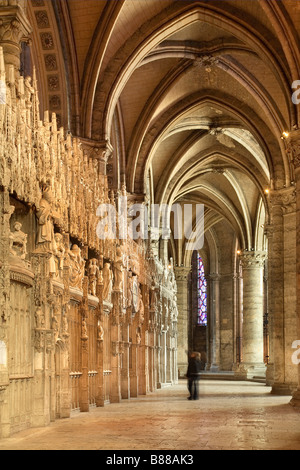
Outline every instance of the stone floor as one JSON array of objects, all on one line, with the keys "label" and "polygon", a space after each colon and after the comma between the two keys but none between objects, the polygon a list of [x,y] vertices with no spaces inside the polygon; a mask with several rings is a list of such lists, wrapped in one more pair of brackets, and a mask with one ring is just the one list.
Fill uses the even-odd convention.
[{"label": "stone floor", "polygon": [[104,408],[93,409],[89,414],[85,413],[77,414],[68,419],[56,421],[47,428],[28,430],[0,442],[0,450],[183,450],[300,450],[300,411],[288,405],[289,397],[277,397],[270,394],[270,388],[258,383],[204,380],[200,383],[201,397],[199,401],[188,401],[186,385],[183,381],[177,386],[163,389],[149,395],[110,405]]}]

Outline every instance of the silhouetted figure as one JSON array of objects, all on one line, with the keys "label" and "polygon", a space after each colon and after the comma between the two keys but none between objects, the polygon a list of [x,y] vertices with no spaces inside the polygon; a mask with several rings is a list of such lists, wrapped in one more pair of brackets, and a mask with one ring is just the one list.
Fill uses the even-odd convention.
[{"label": "silhouetted figure", "polygon": [[190,395],[187,400],[198,400],[199,398],[199,391],[198,382],[200,377],[201,363],[201,355],[198,353],[193,352],[190,356],[187,374],[188,382],[188,388]]}]

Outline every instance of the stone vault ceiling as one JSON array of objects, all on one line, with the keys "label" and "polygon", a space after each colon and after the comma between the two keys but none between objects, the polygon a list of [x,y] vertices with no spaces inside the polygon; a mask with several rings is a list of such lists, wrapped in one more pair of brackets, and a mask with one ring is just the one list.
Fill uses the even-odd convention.
[{"label": "stone vault ceiling", "polygon": [[[119,148],[121,174],[126,175],[127,190],[135,194],[147,194],[153,202],[168,203],[191,201],[204,203],[208,214],[216,223],[223,217],[232,225],[242,248],[261,249],[262,237],[257,235],[267,212],[265,189],[289,187],[293,182],[293,175],[287,158],[282,134],[298,124],[299,112],[291,101],[291,84],[300,77],[299,37],[300,19],[300,4],[291,0],[221,0],[192,1],[158,0],[49,0],[37,1],[31,0],[31,16],[37,18],[42,11],[47,11],[50,20],[46,27],[47,32],[59,37],[61,47],[57,47],[57,74],[61,77],[62,121],[67,121],[71,131],[89,139],[111,143]],[[36,56],[41,56],[43,46],[38,41],[44,25],[36,24],[35,39]],[[41,79],[44,88],[43,93],[47,95],[47,79],[53,72],[46,69]],[[63,76],[70,78],[64,83]]]}]

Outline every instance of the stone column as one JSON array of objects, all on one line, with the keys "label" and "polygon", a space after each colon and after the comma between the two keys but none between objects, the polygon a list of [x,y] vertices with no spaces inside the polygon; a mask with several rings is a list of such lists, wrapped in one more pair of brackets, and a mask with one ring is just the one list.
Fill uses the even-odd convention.
[{"label": "stone column", "polygon": [[1,2],[0,23],[0,46],[3,48],[6,66],[9,66],[13,65],[16,71],[20,71],[21,42],[27,40],[31,31],[31,27],[26,15],[26,0],[4,0]]},{"label": "stone column", "polygon": [[112,355],[111,360],[111,386],[110,403],[117,403],[121,402],[121,365],[120,356],[121,352],[120,345],[121,334],[120,315],[121,310],[122,306],[122,291],[114,290],[112,298],[113,300],[113,307],[112,320],[110,324],[111,332]]},{"label": "stone column", "polygon": [[[272,234],[270,238],[269,286],[270,326],[271,333],[270,350],[270,364],[268,368],[268,381],[272,386],[272,394],[291,395],[296,386],[294,377],[293,365],[291,359],[291,347],[296,326],[296,284],[295,280],[296,272],[296,234],[295,213],[296,205],[295,188],[292,187],[272,192],[270,197],[272,230]],[[269,372],[270,368],[273,376],[271,381]]]},{"label": "stone column", "polygon": [[209,371],[215,372],[219,370],[220,362],[220,305],[219,288],[220,276],[217,274],[212,274],[209,276],[210,286],[209,291],[210,295],[208,324],[209,330],[209,353],[208,362],[210,366]]},{"label": "stone column", "polygon": [[80,381],[80,399],[79,403],[81,412],[89,412],[89,379],[88,374],[89,370],[88,366],[89,360],[89,347],[88,349],[89,342],[87,326],[88,316],[89,313],[88,308],[88,279],[86,276],[83,281],[83,292],[84,292],[82,305],[81,306],[81,319],[82,323],[81,328],[81,339],[80,337],[81,345],[81,357],[82,375]]},{"label": "stone column", "polygon": [[[295,341],[300,341],[300,128],[298,130],[291,132],[288,139],[288,146],[287,148],[288,154],[294,166],[296,189],[296,292],[297,298],[296,302],[297,330],[295,333]],[[297,407],[300,407],[300,362],[298,365],[298,385],[297,389],[294,393],[290,404]],[[293,350],[290,351],[293,355]]]},{"label": "stone column", "polygon": [[[97,380],[96,407],[103,407],[105,402],[104,391],[104,340],[105,334],[103,326],[104,324],[104,318],[103,295],[103,280],[102,271],[100,270],[99,278],[97,284],[96,293],[99,300],[99,304],[97,310],[98,325],[97,338],[97,373],[98,371]],[[103,266],[101,263],[101,269]]]},{"label": "stone column", "polygon": [[129,359],[129,324],[125,319],[122,328],[122,338],[123,350],[122,359],[121,382],[121,391],[122,399],[130,399],[130,382]]},{"label": "stone column", "polygon": [[236,361],[239,365],[242,359],[242,329],[243,307],[243,279],[242,274],[243,273],[239,272],[237,280],[237,313],[236,336]]},{"label": "stone column", "polygon": [[9,323],[10,305],[10,272],[8,258],[9,250],[10,218],[14,210],[10,203],[9,193],[6,191],[0,191],[0,418],[0,439],[10,437],[11,428],[9,402],[9,358],[8,353],[9,347],[8,342],[9,332],[8,327]]},{"label": "stone column", "polygon": [[189,280],[191,269],[190,267],[176,267],[175,270],[175,274],[177,286],[178,314],[178,361],[179,377],[184,377],[186,373],[188,365],[188,349],[189,347],[188,340],[189,310]]},{"label": "stone column", "polygon": [[241,255],[241,259],[243,270],[243,335],[242,341],[243,345],[243,361],[242,365],[247,374],[248,378],[258,375],[264,375],[266,369],[263,358],[263,324],[264,306],[263,283],[264,264],[267,257],[265,252],[245,252]]}]

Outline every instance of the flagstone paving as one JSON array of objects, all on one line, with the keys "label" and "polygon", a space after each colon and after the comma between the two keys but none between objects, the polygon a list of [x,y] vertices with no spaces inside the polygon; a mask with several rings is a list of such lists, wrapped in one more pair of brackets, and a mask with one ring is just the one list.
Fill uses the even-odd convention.
[{"label": "flagstone paving", "polygon": [[216,450],[300,450],[300,410],[289,406],[290,397],[270,395],[270,388],[258,383],[206,380],[200,384],[200,401],[188,401],[186,383],[181,381],[178,385],[160,390],[151,394],[109,405],[104,408],[92,409],[90,413],[76,413],[70,418],[53,422],[49,427],[26,430],[0,442],[0,450]]}]

